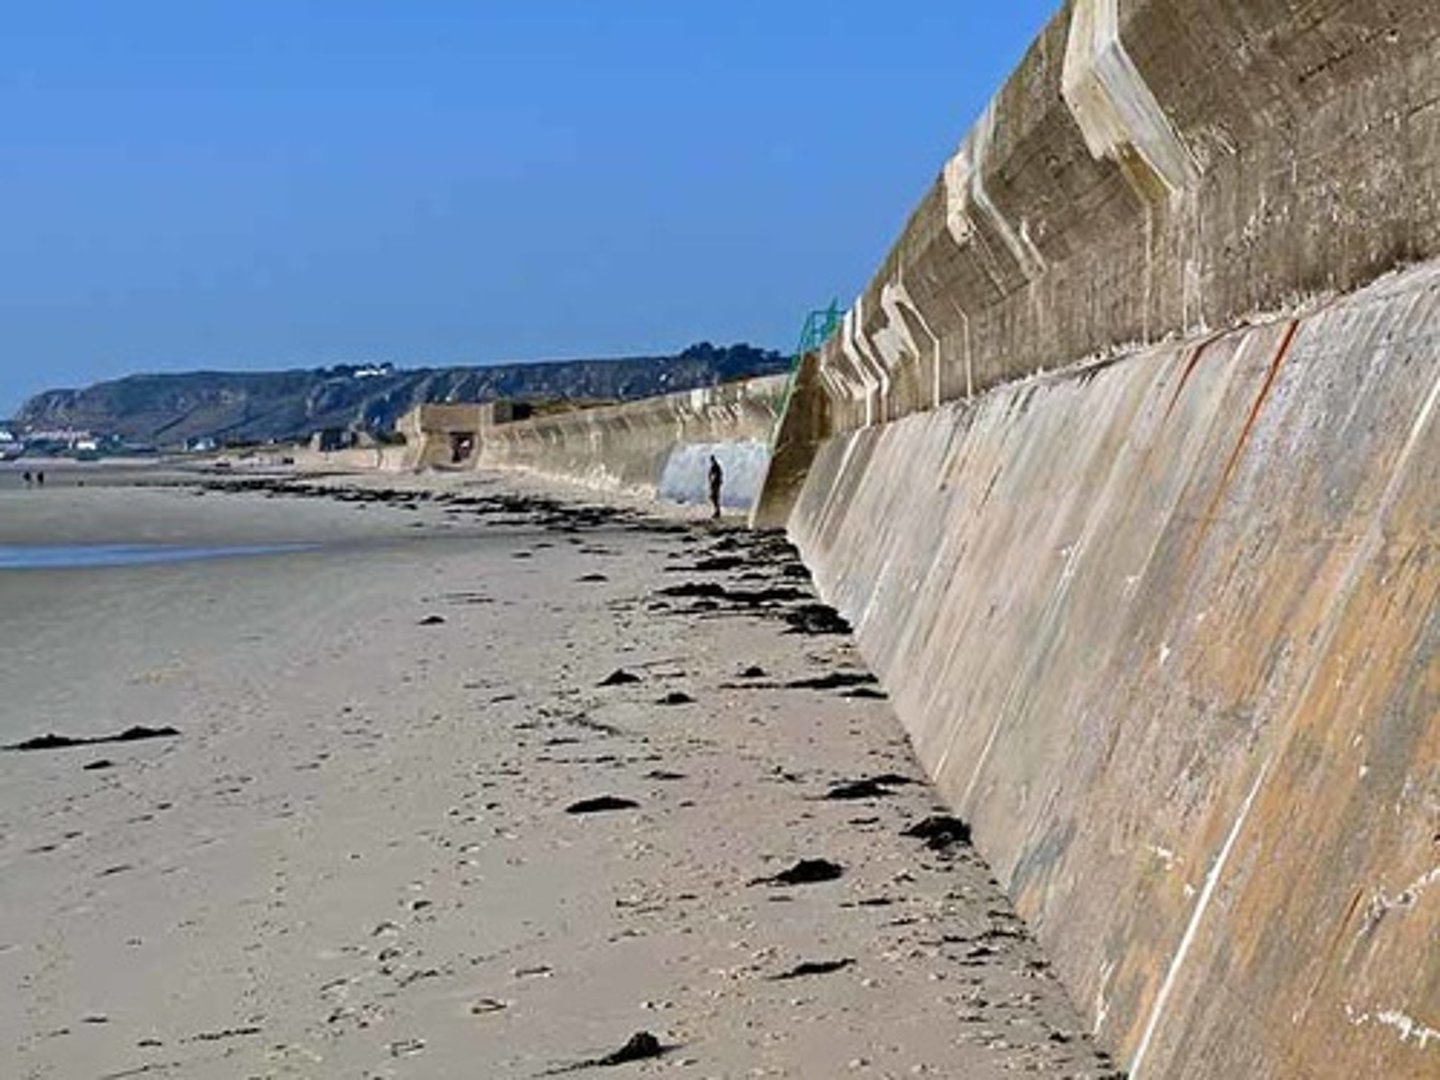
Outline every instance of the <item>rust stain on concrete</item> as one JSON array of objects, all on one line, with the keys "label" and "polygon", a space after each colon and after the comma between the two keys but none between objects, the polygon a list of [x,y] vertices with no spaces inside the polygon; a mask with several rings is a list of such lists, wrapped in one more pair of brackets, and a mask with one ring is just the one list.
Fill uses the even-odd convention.
[{"label": "rust stain on concrete", "polygon": [[1179,381],[1171,398],[1165,410],[1164,418],[1168,420],[1198,364],[1211,345],[1225,335],[1217,333],[1203,340],[1191,350]]},{"label": "rust stain on concrete", "polygon": [[1293,320],[1287,327],[1279,347],[1271,362],[1259,391],[1252,405],[1236,444],[1227,461],[1216,491],[1210,502],[1205,518],[1209,519],[1233,476],[1263,407],[1270,394],[1280,370],[1286,359],[1301,325],[1299,320]]}]

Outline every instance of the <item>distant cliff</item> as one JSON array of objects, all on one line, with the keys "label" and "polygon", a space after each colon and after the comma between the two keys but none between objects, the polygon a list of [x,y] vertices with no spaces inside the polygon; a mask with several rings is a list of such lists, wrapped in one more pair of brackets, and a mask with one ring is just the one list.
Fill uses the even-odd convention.
[{"label": "distant cliff", "polygon": [[224,442],[280,440],[307,435],[317,429],[358,427],[374,431],[390,430],[396,418],[414,405],[429,402],[472,402],[503,398],[594,400],[628,400],[784,371],[789,363],[781,354],[743,344],[720,347],[701,342],[674,356],[398,370],[350,365],[322,369],[269,372],[199,372],[132,376],[84,388],[48,390],[27,401],[14,420],[21,429],[83,429],[136,441],[168,445],[208,436]]}]

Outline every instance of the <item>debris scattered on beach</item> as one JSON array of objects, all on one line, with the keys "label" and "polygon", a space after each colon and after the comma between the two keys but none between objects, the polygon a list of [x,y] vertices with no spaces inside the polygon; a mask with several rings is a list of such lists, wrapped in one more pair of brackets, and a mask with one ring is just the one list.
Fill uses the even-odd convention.
[{"label": "debris scattered on beach", "polygon": [[928,848],[939,851],[944,850],[955,844],[969,844],[971,839],[971,830],[967,823],[956,817],[948,815],[932,815],[903,830],[901,835],[924,840]]},{"label": "debris scattered on beach", "polygon": [[817,859],[801,859],[790,867],[772,876],[753,879],[749,885],[771,884],[786,885],[798,885],[820,883],[836,880],[844,874],[844,868],[840,865],[823,858]]},{"label": "debris scattered on beach", "polygon": [[596,1060],[596,1064],[602,1066],[612,1066],[659,1057],[666,1051],[656,1036],[646,1030],[634,1034],[621,1048]]},{"label": "debris scattered on beach", "polygon": [[779,981],[805,977],[830,974],[852,966],[856,963],[855,958],[843,958],[835,960],[802,962],[788,970],[769,977],[773,981]]},{"label": "debris scattered on beach", "polygon": [[638,808],[639,804],[632,800],[610,795],[606,795],[577,801],[566,807],[566,814],[578,815]]},{"label": "debris scattered on beach", "polygon": [[713,582],[688,582],[655,590],[657,594],[677,598],[709,598],[716,599],[727,596],[727,591],[723,585]]},{"label": "debris scattered on beach", "polygon": [[552,1076],[594,1068],[605,1068],[662,1057],[669,1049],[653,1034],[647,1031],[636,1032],[621,1048],[607,1054],[550,1070],[540,1075]]},{"label": "debris scattered on beach", "polygon": [[391,1056],[396,1058],[415,1055],[423,1052],[426,1044],[424,1039],[416,1038],[406,1038],[387,1043],[387,1049]]},{"label": "debris scattered on beach", "polygon": [[818,603],[810,603],[801,605],[786,612],[784,617],[789,626],[787,633],[798,633],[812,635],[849,635],[852,630],[851,625],[830,606]]},{"label": "debris scattered on beach", "polygon": [[225,1040],[231,1038],[255,1035],[262,1033],[262,1028],[254,1025],[246,1025],[213,1031],[203,1031],[189,1037],[188,1042],[211,1042]]},{"label": "debris scattered on beach", "polygon": [[893,794],[892,788],[914,784],[915,780],[895,774],[883,774],[878,776],[841,782],[831,787],[824,797],[828,800],[856,800],[889,796]]},{"label": "debris scattered on beach", "polygon": [[818,690],[837,689],[874,684],[878,681],[875,676],[867,672],[831,672],[824,675],[790,681],[783,684],[786,689],[813,689]]},{"label": "debris scattered on beach", "polygon": [[693,565],[692,570],[706,572],[721,572],[738,568],[745,565],[745,560],[739,556],[713,556],[706,558],[702,558]]},{"label": "debris scattered on beach", "polygon": [[176,728],[168,726],[152,728],[137,724],[117,734],[87,737],[73,737],[50,733],[7,745],[0,748],[9,751],[32,751],[60,749],[108,743],[124,743],[157,738],[178,737],[180,733]]},{"label": "debris scattered on beach", "polygon": [[[251,764],[252,744],[215,736],[232,713],[186,702],[185,741],[132,778],[127,753],[104,747],[40,772],[77,805],[60,820],[87,825],[80,843],[43,821],[20,849],[63,853],[28,861],[31,875],[84,874],[79,886],[116,905],[151,896],[173,867],[191,815],[265,816],[267,838],[301,827],[334,875],[310,879],[306,862],[259,869],[255,921],[199,925],[143,944],[177,949],[234,935],[286,979],[329,978],[291,1017],[262,997],[254,1008],[177,1029],[149,1042],[151,1010],[113,1018],[114,1044],[151,1050],[119,1075],[186,1073],[204,1054],[259,1072],[271,1061],[302,1069],[303,1031],[353,1040],[347,1054],[376,1073],[429,1062],[431,1071],[620,1077],[683,1070],[729,1076],[749,1063],[731,1019],[773,1038],[774,1069],[838,1075],[845,1070],[963,1076],[971,1059],[1059,1075],[1098,1075],[1089,1038],[1055,997],[1053,982],[981,861],[962,846],[970,831],[936,802],[889,711],[835,698],[884,698],[853,643],[779,634],[844,634],[845,620],[818,600],[785,537],[675,523],[466,488],[404,496],[265,480],[297,496],[357,503],[375,516],[417,507],[520,529],[482,553],[489,577],[468,564],[395,594],[406,605],[327,669],[326,699],[297,684],[294,698],[244,705],[246,724],[282,724],[270,775]],[[892,1039],[872,1040],[864,1017],[823,1030],[827,1062],[790,1030],[845,1017],[857,993],[873,987],[926,1019]],[[602,998],[627,987],[615,1009],[647,1010],[598,1028],[540,1007],[546,1000]],[[668,984],[638,1003],[617,971],[660,948]],[[168,830],[149,825],[111,852],[100,822],[149,820],[162,791],[178,799]],[[730,956],[668,951],[672,935],[712,934],[710,916],[744,949]],[[340,913],[322,975],[300,934],[316,909]],[[414,635],[418,620],[458,606],[470,648],[447,648],[448,635]],[[392,692],[415,704],[415,723],[388,723]],[[115,955],[141,943],[122,925],[106,938]],[[709,995],[714,970],[736,981],[718,1007]],[[11,749],[89,745],[56,734]],[[302,657],[331,657],[333,641],[303,641]],[[546,561],[515,568],[508,556],[520,545]],[[190,767],[206,769],[196,789],[169,783]],[[558,811],[575,816],[625,811],[593,822],[556,823]],[[219,864],[215,847],[196,857],[196,876]],[[48,724],[86,731],[90,722],[54,714]],[[585,543],[597,524],[611,548]],[[1063,1052],[1054,1030],[1078,1032]],[[573,590],[573,583],[606,582],[607,590]],[[525,656],[493,662],[507,644]],[[79,1034],[79,1007],[61,1014]],[[571,888],[596,900],[577,910]],[[90,780],[72,773],[115,768]]]}]

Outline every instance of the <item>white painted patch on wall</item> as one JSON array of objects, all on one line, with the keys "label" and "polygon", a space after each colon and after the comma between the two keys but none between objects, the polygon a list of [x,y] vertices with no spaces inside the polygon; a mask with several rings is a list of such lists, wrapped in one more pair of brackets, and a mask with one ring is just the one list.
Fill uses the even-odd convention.
[{"label": "white painted patch on wall", "polygon": [[1440,1050],[1440,1030],[1418,1020],[1402,1011],[1390,1009],[1373,1012],[1358,1012],[1347,1002],[1344,1007],[1348,1022],[1353,1026],[1364,1026],[1372,1021],[1397,1030],[1401,1043],[1408,1043],[1413,1039],[1422,1051],[1427,1049],[1431,1041],[1435,1041]]},{"label": "white painted patch on wall", "polygon": [[1422,1023],[1400,1011],[1387,1010],[1376,1014],[1376,1021],[1399,1030],[1401,1042],[1408,1042],[1413,1037],[1418,1043],[1420,1049],[1424,1050],[1432,1039],[1440,1043],[1440,1030]]},{"label": "white painted patch on wall", "polygon": [[762,485],[769,462],[769,445],[760,439],[737,442],[681,444],[672,449],[664,467],[658,487],[659,498],[675,503],[701,505],[708,502],[708,472],[710,455],[715,456],[723,469],[722,506],[733,509],[748,509],[753,505]]}]

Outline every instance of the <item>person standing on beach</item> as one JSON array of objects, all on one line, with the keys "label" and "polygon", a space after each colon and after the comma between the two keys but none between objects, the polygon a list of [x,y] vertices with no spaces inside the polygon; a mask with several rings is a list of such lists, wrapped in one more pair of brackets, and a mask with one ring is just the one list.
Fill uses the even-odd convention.
[{"label": "person standing on beach", "polygon": [[723,470],[715,456],[711,455],[709,461],[708,479],[710,500],[713,508],[712,518],[719,518],[721,513],[721,491],[723,483]]},{"label": "person standing on beach", "polygon": [[36,476],[36,482],[39,487],[43,487],[45,482],[43,471],[37,471]]},{"label": "person standing on beach", "polygon": [[23,481],[26,488],[32,487],[32,476],[29,470],[23,471]]}]

